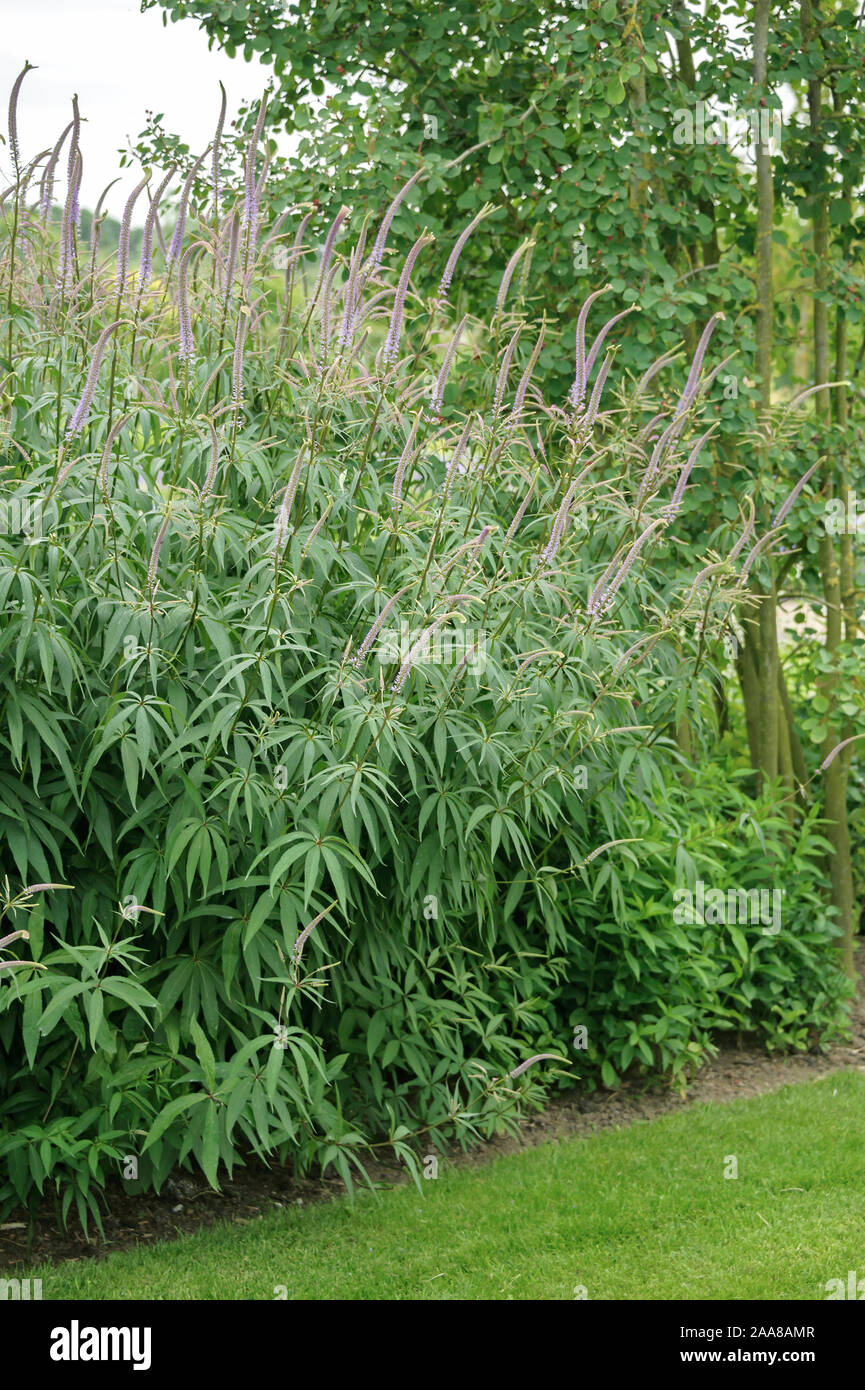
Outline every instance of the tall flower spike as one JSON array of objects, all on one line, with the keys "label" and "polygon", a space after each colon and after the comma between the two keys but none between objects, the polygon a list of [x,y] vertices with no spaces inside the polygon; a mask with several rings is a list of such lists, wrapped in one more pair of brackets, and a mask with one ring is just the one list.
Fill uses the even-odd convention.
[{"label": "tall flower spike", "polygon": [[447,465],[443,486],[445,499],[448,495],[456,472],[460,465],[460,461],[467,445],[471,426],[471,418],[469,417],[466,422],[458,441],[453,454]]},{"label": "tall flower spike", "polygon": [[376,619],[367,632],[355,656],[351,659],[351,663],[356,666],[364,659],[397,601],[412,586],[411,582],[398,590],[384,606]]},{"label": "tall flower spike", "polygon": [[125,206],[118,238],[117,261],[117,291],[119,296],[123,294],[128,277],[131,222],[134,206],[140,194],[146,186],[149,180],[149,175],[138,184],[130,195]]},{"label": "tall flower spike", "polygon": [[82,162],[80,152],[76,151],[75,162],[71,181],[69,185],[61,221],[57,284],[58,288],[65,289],[70,287],[74,278],[75,264],[75,211],[82,170]]},{"label": "tall flower spike", "polygon": [[218,468],[219,456],[219,442],[215,428],[210,420],[206,420],[206,424],[211,437],[211,458],[201,494],[201,501],[208,497],[214,485]]},{"label": "tall flower spike", "polygon": [[245,343],[249,326],[250,314],[249,306],[242,304],[239,309],[232,364],[232,403],[235,409],[239,408],[243,398],[243,370]]},{"label": "tall flower spike", "polygon": [[676,417],[657,440],[649,463],[638,491],[637,500],[640,505],[649,494],[654,483],[659,474],[666,455],[683,428],[685,421],[684,416]]},{"label": "tall flower spike", "polygon": [[322,298],[320,328],[321,332],[320,355],[318,367],[319,374],[323,373],[326,365],[330,340],[331,306],[333,290],[333,285],[338,267],[334,264],[330,269],[324,286]]},{"label": "tall flower spike", "polygon": [[[491,525],[487,524],[482,529],[472,545],[469,553],[463,573],[464,580],[478,556],[492,529]],[[454,596],[454,601],[458,596]]]},{"label": "tall flower spike", "polygon": [[240,217],[236,208],[231,215],[229,230],[228,250],[225,267],[225,275],[223,287],[223,308],[227,309],[231,299],[236,269],[240,237]]},{"label": "tall flower spike", "polygon": [[249,251],[247,257],[248,262],[251,262],[257,243],[259,228],[259,212],[262,195],[269,171],[271,157],[270,150],[266,150],[260,175],[254,187],[252,216],[247,230]]},{"label": "tall flower spike", "polygon": [[575,340],[575,381],[570,393],[570,401],[576,411],[581,409],[587,386],[585,331],[588,314],[594,301],[610,289],[610,285],[606,285],[602,289],[591,294],[582,305],[577,320]]},{"label": "tall flower spike", "polygon": [[334,249],[336,238],[342,223],[351,211],[347,206],[343,205],[337,214],[328,231],[323,248],[321,260],[313,298],[313,302],[325,285],[329,271]]},{"label": "tall flower spike", "polygon": [[721,311],[711,317],[705,328],[698,344],[685,387],[674,414],[674,421],[679,419],[687,410],[695,395],[704,358],[711,338],[716,326],[725,316]]},{"label": "tall flower spike", "polygon": [[639,312],[641,306],[634,304],[613,316],[600,331],[595,339],[586,359],[585,368],[585,380],[587,384],[594,365],[606,336],[615,324],[632,312]]},{"label": "tall flower spike", "polygon": [[194,359],[194,344],[188,296],[188,271],[189,259],[197,247],[193,246],[186,251],[181,258],[179,266],[178,277],[179,341],[179,356],[182,361],[189,363]]},{"label": "tall flower spike", "polygon": [[452,369],[460,339],[468,321],[468,315],[465,315],[457,327],[446,353],[442,367],[438,375],[433,391],[430,406],[430,413],[435,416],[441,413],[445,388]]},{"label": "tall flower spike", "polygon": [[513,539],[526,511],[534,491],[537,479],[537,473],[531,483],[511,523],[505,536],[500,554],[500,560]]},{"label": "tall flower spike", "polygon": [[298,456],[288,483],[284,491],[282,504],[277,519],[275,530],[274,555],[277,565],[281,557],[286,531],[298,485],[305,448],[304,444],[299,451]]},{"label": "tall flower spike", "polygon": [[114,445],[118,436],[135,413],[132,411],[122,416],[113,425],[106,439],[99,469],[97,473],[97,480],[101,491],[106,501],[108,500],[108,474]]},{"label": "tall flower spike", "polygon": [[260,103],[257,119],[248,149],[244,167],[244,199],[243,222],[244,228],[254,229],[257,222],[258,212],[255,171],[257,152],[265,121],[269,98],[269,94],[265,91]]},{"label": "tall flower spike", "polygon": [[386,243],[393,220],[404,198],[421,176],[423,171],[419,169],[401,188],[390,204],[384,215],[370,255],[368,273],[371,273],[382,265]]},{"label": "tall flower spike", "polygon": [[352,341],[358,316],[359,303],[362,292],[362,287],[360,279],[361,265],[364,252],[368,223],[365,218],[358,240],[350,257],[349,274],[343,293],[343,315],[338,336],[339,347],[347,347]]},{"label": "tall flower spike", "polygon": [[22,83],[28,72],[34,69],[34,65],[25,60],[25,66],[18,75],[13,85],[10,97],[8,112],[8,133],[10,149],[17,178],[20,165],[20,157],[17,121],[17,109],[19,96]]},{"label": "tall flower spike", "polygon": [[148,593],[152,594],[156,587],[159,560],[161,552],[171,519],[171,508],[170,503],[166,510],[163,521],[153,546],[148,567],[146,585]]},{"label": "tall flower spike", "polygon": [[189,200],[195,178],[207,152],[207,150],[197,158],[185,180],[182,189],[178,206],[177,218],[171,241],[168,250],[168,259],[170,263],[178,258],[183,245]]},{"label": "tall flower spike", "polygon": [[161,198],[175,171],[173,166],[165,176],[153,195],[151,199],[143,230],[139,269],[139,283],[142,290],[148,285],[152,275],[154,230]]},{"label": "tall flower spike", "polygon": [[402,490],[404,475],[408,464],[413,455],[414,445],[420,421],[420,412],[414,420],[395,472],[392,488],[392,501],[396,510],[402,503]]},{"label": "tall flower spike", "polygon": [[724,567],[724,562],[708,565],[699,572],[693,582],[685,601],[682,611],[687,611],[698,589],[704,580],[713,574],[720,572]]},{"label": "tall flower spike", "polygon": [[729,562],[734,561],[741,552],[750,537],[754,533],[755,521],[752,503],[752,515],[746,527],[741,536],[734,546],[727,558]]},{"label": "tall flower spike", "polygon": [[498,418],[507,383],[511,363],[516,346],[522,331],[522,326],[518,326],[506,348],[498,374],[493,401],[493,418]]},{"label": "tall flower spike", "polygon": [[543,323],[537,340],[532,352],[529,361],[518,385],[511,413],[507,422],[507,428],[511,430],[515,429],[519,422],[530,380],[544,345],[545,325]]},{"label": "tall flower spike", "polygon": [[607,353],[598,373],[587,409],[583,415],[577,415],[573,417],[574,422],[579,424],[581,433],[580,437],[584,443],[595,424],[608,374],[612,365],[613,353]]},{"label": "tall flower spike", "polygon": [[426,628],[422,632],[416,641],[409,650],[403,663],[391,687],[392,693],[399,693],[416,662],[429,636],[444,622],[456,615],[453,613],[447,613],[435,620]]},{"label": "tall flower spike", "polygon": [[770,529],[774,530],[783,522],[803,489],[821,464],[822,460],[818,460],[802,477],[793,489],[774,517]]},{"label": "tall flower spike", "polygon": [[523,242],[507,263],[498,292],[495,312],[496,316],[502,313],[513,275],[520,260],[527,251],[535,245],[534,239],[530,238]]},{"label": "tall flower spike", "polygon": [[106,346],[110,337],[122,321],[117,320],[103,330],[94,347],[89,370],[82,396],[67,426],[66,438],[70,439],[79,433],[87,422],[92,404],[100,369]]},{"label": "tall flower spike", "polygon": [[616,594],[633,566],[646,540],[664,523],[662,518],[656,518],[634,542],[620,568],[606,587],[603,580],[596,588],[590,598],[587,610],[590,614],[607,611],[611,606]]},{"label": "tall flower spike", "polygon": [[70,121],[59,138],[52,151],[43,173],[40,188],[40,214],[43,220],[46,221],[52,204],[54,181],[58,162],[62,147],[74,124]]},{"label": "tall flower spike", "polygon": [[671,363],[679,354],[679,349],[674,349],[664,354],[649,367],[637,383],[634,393],[635,397],[640,397],[654,378],[663,368]]},{"label": "tall flower spike", "polygon": [[436,239],[424,231],[409,251],[395,292],[394,303],[390,323],[382,352],[382,358],[385,365],[393,362],[397,359],[404,312],[405,301],[411,276],[416,260],[422,249]]},{"label": "tall flower spike", "polygon": [[517,1067],[507,1074],[510,1079],[514,1079],[523,1073],[530,1067],[543,1060],[551,1060],[562,1061],[563,1059],[554,1054],[538,1054],[523,1062]]},{"label": "tall flower spike", "polygon": [[677,515],[681,505],[688,480],[698,457],[705,443],[717,428],[717,424],[713,424],[701,437],[696,444],[682,470],[670,503],[664,511],[663,515],[666,523],[671,523]]},{"label": "tall flower spike", "polygon": [[227,106],[227,97],[225,88],[221,80],[219,84],[222,96],[220,112],[214,137],[212,159],[212,173],[214,220],[214,226],[218,225],[219,217],[219,185],[221,145]]},{"label": "tall flower spike", "polygon": [[330,913],[337,904],[337,899],[327,908],[311,920],[297,938],[292,950],[292,955],[295,965],[299,964],[305,943],[313,929]]},{"label": "tall flower spike", "polygon": [[576,481],[569,487],[558,510],[554,521],[550,538],[542,554],[542,563],[548,565],[552,563],[558,551],[565,530],[570,508],[576,490]]},{"label": "tall flower spike", "polygon": [[[72,191],[76,168],[76,162],[80,157],[79,149],[80,129],[80,115],[77,94],[73,94],[72,102],[73,110],[72,131],[67,166],[67,188]],[[78,227],[80,219],[80,210],[78,202],[78,194],[77,189],[72,196],[72,221],[74,228]]]},{"label": "tall flower spike", "polygon": [[440,303],[445,300],[453,278],[460,255],[471,234],[480,222],[490,215],[495,210],[493,204],[485,204],[480,211],[470,222],[458,238],[448,258],[438,287],[437,298]]}]

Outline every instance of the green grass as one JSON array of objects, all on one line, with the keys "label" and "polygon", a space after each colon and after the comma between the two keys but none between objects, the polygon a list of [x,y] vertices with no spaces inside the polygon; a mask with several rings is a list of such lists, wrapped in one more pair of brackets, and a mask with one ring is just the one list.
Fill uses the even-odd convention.
[{"label": "green grass", "polygon": [[[826,1281],[856,1269],[865,1278],[865,1074],[840,1072],[817,1082],[789,1086],[768,1096],[725,1104],[702,1104],[676,1114],[583,1139],[553,1142],[476,1167],[441,1169],[436,1180],[424,1181],[422,1198],[414,1187],[360,1195],[353,1211],[346,1201],[280,1212],[249,1225],[222,1225],[173,1242],[88,1262],[40,1268],[44,1298],[125,1299],[272,1299],[281,1284],[290,1299],[574,1299],[575,1286],[584,1285],[589,1299],[824,1299]],[[723,1178],[727,1155],[738,1157],[738,1178]]]}]

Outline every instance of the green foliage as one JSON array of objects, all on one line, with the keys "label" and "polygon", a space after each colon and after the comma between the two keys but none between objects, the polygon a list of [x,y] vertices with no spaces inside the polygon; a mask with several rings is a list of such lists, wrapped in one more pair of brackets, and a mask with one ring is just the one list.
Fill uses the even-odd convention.
[{"label": "green foliage", "polygon": [[[700,632],[730,614],[747,560],[726,520],[682,552],[670,501],[705,403],[697,388],[681,406],[681,434],[647,474],[646,432],[660,401],[620,387],[582,414],[533,380],[547,328],[510,313],[462,324],[406,287],[405,328],[392,362],[394,279],[365,249],[366,225],[323,266],[263,202],[265,229],[245,224],[233,259],[234,206],[215,223],[205,181],[195,183],[184,251],[154,283],[118,283],[114,263],[75,246],[74,276],[58,274],[58,237],[16,185],[0,274],[10,311],[2,332],[11,395],[1,490],[7,525],[0,537],[0,831],[22,890],[8,910],[27,912],[33,966],[9,971],[0,995],[1,1212],[46,1190],[88,1220],[109,1171],[158,1188],[173,1165],[196,1163],[211,1184],[249,1157],[333,1166],[349,1185],[375,1148],[392,1150],[418,1176],[415,1141],[490,1134],[543,1093],[529,1054],[556,1062],[569,1055],[576,990],[601,1021],[590,1060],[608,1083],[634,1063],[680,1073],[717,1022],[763,1025],[778,1046],[836,1021],[826,922],[807,943],[824,994],[786,1016],[774,1007],[792,975],[763,970],[755,944],[746,979],[726,939],[700,939],[697,965],[680,961],[683,1009],[649,1058],[642,1036],[618,1049],[635,1009],[662,1010],[669,978],[650,971],[642,994],[628,994],[599,943],[654,959],[645,895],[661,903],[673,880],[659,866],[653,890],[633,844],[660,841],[644,797],[682,798],[674,731],[685,715],[709,738],[714,715]],[[807,832],[796,889],[799,913],[811,906],[813,834]],[[587,954],[590,904],[603,980],[597,998]]]}]

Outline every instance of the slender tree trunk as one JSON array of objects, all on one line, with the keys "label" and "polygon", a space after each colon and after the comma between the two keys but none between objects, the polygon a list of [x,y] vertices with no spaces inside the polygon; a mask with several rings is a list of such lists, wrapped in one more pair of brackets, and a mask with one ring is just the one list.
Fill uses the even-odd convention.
[{"label": "slender tree trunk", "polygon": [[[847,815],[847,761],[842,755],[835,758],[824,773],[826,834],[833,851],[828,863],[832,902],[837,911],[842,935],[839,943],[843,967],[849,976],[855,977],[853,949],[854,926],[851,848]],[[832,666],[819,682],[820,691],[829,702],[828,731],[821,750],[824,758],[842,739],[844,730],[836,723],[840,676],[837,666],[842,639],[842,583],[839,556],[833,537],[828,532],[820,537],[819,557],[826,612],[825,648]],[[821,190],[814,198],[812,217],[812,242],[814,258],[813,341],[815,383],[827,383],[830,378],[830,341],[828,307],[830,237],[827,194]],[[808,81],[808,97],[811,168],[822,171],[825,159],[821,127],[822,107],[822,81],[819,76]],[[809,0],[802,0],[801,13],[803,46],[807,46],[816,36],[819,8]],[[831,404],[829,388],[816,392],[815,401],[816,414],[824,428],[830,424]],[[825,439],[828,428],[820,432]]]}]

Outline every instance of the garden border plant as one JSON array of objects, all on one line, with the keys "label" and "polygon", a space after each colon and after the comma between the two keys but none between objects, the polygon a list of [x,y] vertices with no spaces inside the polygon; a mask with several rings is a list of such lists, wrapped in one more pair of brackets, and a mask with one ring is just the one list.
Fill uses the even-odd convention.
[{"label": "garden border plant", "polygon": [[[634,1000],[611,989],[595,1001],[583,935],[624,932],[635,901],[612,866],[641,866],[633,846],[670,825],[635,827],[633,800],[682,794],[675,729],[686,710],[698,735],[715,711],[701,636],[712,613],[725,617],[780,533],[755,538],[752,516],[710,535],[696,573],[677,562],[676,520],[709,436],[698,420],[714,371],[702,371],[718,315],[708,321],[669,420],[651,394],[668,353],[634,385],[614,380],[613,316],[591,337],[603,288],[588,296],[577,319],[574,385],[566,401],[547,401],[535,371],[549,326],[507,311],[508,265],[494,325],[451,315],[446,299],[467,235],[483,235],[482,217],[455,236],[433,304],[415,294],[411,269],[434,243],[423,233],[392,272],[388,233],[412,175],[374,229],[368,217],[346,249],[347,207],[311,242],[314,209],[270,210],[259,114],[238,187],[220,173],[219,138],[184,171],[170,239],[160,226],[166,178],[151,196],[136,274],[128,263],[132,218],[148,172],[126,202],[116,254],[102,260],[78,238],[81,165],[77,109],[69,132],[68,185],[59,223],[50,216],[56,150],[19,164],[16,105],[24,70],[12,96],[16,181],[2,196],[6,433],[3,503],[27,522],[0,535],[0,832],[23,888],[5,904],[14,918],[26,910],[30,959],[5,972],[0,995],[0,1213],[48,1192],[87,1224],[110,1172],[158,1189],[175,1164],[198,1163],[210,1183],[252,1156],[364,1175],[364,1154],[388,1147],[418,1176],[418,1144],[488,1135],[544,1096],[541,1061],[563,1062],[581,1009],[594,1007],[592,1047],[576,1070],[600,1077]],[[677,1077],[698,1058],[710,1024],[757,1019],[759,960],[738,995],[727,945],[700,940],[705,1000],[647,1049],[641,1036],[616,1053],[615,1072],[660,1065]],[[823,991],[807,1010],[771,1019],[777,1046],[839,1025],[831,911],[815,907],[813,838],[802,850],[802,903],[818,913],[807,942]],[[574,518],[589,508],[602,520],[584,533]],[[640,771],[635,786],[622,785],[626,758]],[[393,655],[395,625],[409,636]]]}]

